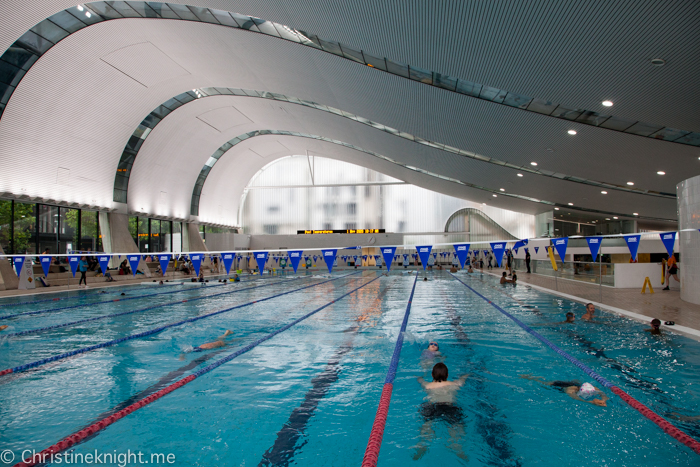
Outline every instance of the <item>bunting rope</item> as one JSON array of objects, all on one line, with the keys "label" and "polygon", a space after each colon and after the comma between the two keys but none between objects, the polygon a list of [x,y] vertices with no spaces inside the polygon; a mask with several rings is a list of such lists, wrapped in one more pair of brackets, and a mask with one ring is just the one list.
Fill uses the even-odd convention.
[{"label": "bunting rope", "polygon": [[[166,395],[224,364],[248,352],[257,346],[283,332],[360,289],[381,278],[380,276],[371,280],[278,329],[274,331],[231,354],[215,362],[139,401],[105,418],[43,450],[30,458],[18,463],[13,467],[30,467],[39,463],[43,459],[49,459],[54,455],[69,448],[100,431],[124,417]],[[341,277],[347,277],[351,274]]]},{"label": "bunting rope", "polygon": [[214,312],[165,325],[157,328],[87,347],[71,351],[58,355],[15,367],[0,371],[0,377],[34,368],[56,361],[95,350],[112,346],[127,341],[151,335],[173,327],[179,326],[183,324],[193,322],[223,313],[251,305],[302,290],[321,285],[326,283],[344,278],[357,273],[353,273],[347,275],[278,294]]},{"label": "bunting rope", "polygon": [[418,274],[416,274],[400,331],[385,380],[376,414],[362,463],[362,467],[376,467],[381,446],[393,389],[393,384],[397,371],[405,333],[410,313],[413,298],[418,277]]},{"label": "bunting rope", "polygon": [[680,442],[693,450],[696,454],[700,454],[700,443],[681,430],[679,429],[625,392],[602,376],[598,374],[578,360],[564,351],[511,314],[481,294],[451,273],[452,276],[475,294],[487,302],[503,314],[512,320],[524,330],[563,357],[578,367],[584,372],[617,395],[632,407],[650,420],[658,426],[666,433]]}]

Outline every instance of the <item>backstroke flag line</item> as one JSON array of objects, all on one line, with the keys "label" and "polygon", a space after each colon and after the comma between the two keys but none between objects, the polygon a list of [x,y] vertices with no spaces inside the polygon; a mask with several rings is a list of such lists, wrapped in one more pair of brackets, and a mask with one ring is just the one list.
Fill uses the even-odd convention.
[{"label": "backstroke flag line", "polygon": [[297,251],[290,251],[288,252],[290,260],[291,263],[295,273],[297,272],[297,269],[301,260],[303,251],[299,250]]},{"label": "backstroke flag line", "polygon": [[468,255],[469,247],[470,249],[470,244],[456,244],[455,246],[454,244],[455,251],[460,263],[461,268],[463,269]]},{"label": "backstroke flag line", "polygon": [[396,248],[397,247],[382,247],[381,249],[382,255],[386,264],[387,264],[387,269],[390,270]]},{"label": "backstroke flag line", "polygon": [[424,270],[426,270],[432,248],[432,246],[417,246],[418,255],[419,255]]}]

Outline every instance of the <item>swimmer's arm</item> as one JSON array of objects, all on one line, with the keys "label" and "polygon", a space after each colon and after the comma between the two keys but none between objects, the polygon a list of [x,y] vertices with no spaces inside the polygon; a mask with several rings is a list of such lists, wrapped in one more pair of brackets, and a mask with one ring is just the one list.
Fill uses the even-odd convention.
[{"label": "swimmer's arm", "polygon": [[417,379],[419,383],[420,383],[424,390],[425,389],[426,389],[428,383],[427,383],[423,377],[418,377]]},{"label": "swimmer's arm", "polygon": [[462,374],[458,379],[454,381],[454,384],[460,387],[463,386],[465,382],[469,375],[470,374]]}]

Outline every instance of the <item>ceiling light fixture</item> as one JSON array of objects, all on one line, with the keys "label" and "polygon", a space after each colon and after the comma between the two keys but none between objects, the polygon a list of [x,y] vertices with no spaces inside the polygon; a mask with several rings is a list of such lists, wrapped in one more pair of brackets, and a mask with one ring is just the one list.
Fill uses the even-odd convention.
[{"label": "ceiling light fixture", "polygon": [[618,219],[618,217],[613,217],[613,219]]},{"label": "ceiling light fixture", "polygon": [[656,59],[651,59],[651,64],[655,66],[662,66],[665,64],[665,60],[658,58],[654,58]]},{"label": "ceiling light fixture", "polygon": [[539,164],[536,162],[531,162],[532,167],[533,166],[537,166]]},{"label": "ceiling light fixture", "polygon": [[88,11],[85,12],[86,17],[90,18],[91,17],[91,13]]},{"label": "ceiling light fixture", "polygon": [[84,9],[82,5],[78,5],[77,8],[79,11],[83,11]]},{"label": "ceiling light fixture", "polygon": [[497,197],[497,195],[495,194],[491,195],[494,197]]},{"label": "ceiling light fixture", "polygon": [[523,177],[523,174],[519,173],[516,175],[519,177]]},{"label": "ceiling light fixture", "polygon": [[627,185],[632,186],[634,185],[634,182],[627,182]]},{"label": "ceiling light fixture", "polygon": [[633,213],[634,216],[638,216],[640,214],[637,213]]},{"label": "ceiling light fixture", "polygon": [[577,133],[577,131],[575,130],[568,130],[568,134],[571,135],[576,135]]},{"label": "ceiling light fixture", "polygon": [[601,194],[607,194],[607,191],[601,191]]},{"label": "ceiling light fixture", "polygon": [[609,220],[608,221],[612,219],[609,218],[605,218],[605,220]]},{"label": "ceiling light fixture", "polygon": [[602,102],[603,107],[604,106],[609,107],[613,106],[613,102],[608,100],[606,100]]},{"label": "ceiling light fixture", "polygon": [[500,187],[500,191],[503,192],[506,190],[502,188],[501,189]]},{"label": "ceiling light fixture", "polygon": [[553,209],[558,210],[561,208],[556,207]]},{"label": "ceiling light fixture", "polygon": [[667,174],[663,171],[657,171],[657,174],[660,175],[664,175]]},{"label": "ceiling light fixture", "polygon": [[573,203],[568,203],[569,206],[573,206]]}]

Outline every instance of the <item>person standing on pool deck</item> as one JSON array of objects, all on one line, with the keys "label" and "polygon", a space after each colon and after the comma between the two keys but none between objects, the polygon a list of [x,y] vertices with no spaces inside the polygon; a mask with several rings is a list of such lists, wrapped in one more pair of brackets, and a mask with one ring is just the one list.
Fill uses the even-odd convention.
[{"label": "person standing on pool deck", "polygon": [[671,275],[677,282],[681,283],[677,275],[678,269],[676,260],[675,255],[671,255],[667,258],[666,287],[661,290],[670,290],[670,282],[669,282]]},{"label": "person standing on pool deck", "polygon": [[531,273],[531,256],[528,249],[525,252],[525,261],[527,269],[526,273]]},{"label": "person standing on pool deck", "polygon": [[434,421],[446,421],[450,435],[450,443],[446,446],[463,460],[468,460],[468,456],[464,452],[459,440],[464,434],[463,420],[464,416],[461,408],[454,404],[455,395],[463,385],[468,375],[464,374],[454,381],[448,381],[448,367],[443,363],[437,363],[433,368],[432,372],[433,382],[426,382],[421,376],[417,379],[426,392],[428,401],[421,405],[420,412],[424,419],[421,429],[421,441],[415,446],[416,450],[413,456],[414,461],[422,458],[428,450],[429,445],[435,437],[435,432],[432,426]]},{"label": "person standing on pool deck", "polygon": [[81,275],[79,283],[79,287],[80,286],[84,283],[84,287],[87,287],[86,274],[86,273],[88,269],[88,263],[85,256],[82,256],[79,262],[79,270]]},{"label": "person standing on pool deck", "polygon": [[[575,381],[559,381],[545,382],[542,377],[535,377],[528,375],[521,375],[522,378],[539,382],[544,385],[556,388],[567,394],[570,398],[602,407],[607,407],[606,401],[609,399],[607,395],[588,382],[582,384]],[[595,398],[598,394],[601,398]]]}]

